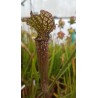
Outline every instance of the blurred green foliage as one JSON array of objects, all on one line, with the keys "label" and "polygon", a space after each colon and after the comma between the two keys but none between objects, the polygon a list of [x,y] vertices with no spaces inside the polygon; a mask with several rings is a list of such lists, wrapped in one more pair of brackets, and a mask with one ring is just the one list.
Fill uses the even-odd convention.
[{"label": "blurred green foliage", "polygon": [[[49,88],[51,96],[51,98],[76,98],[76,57],[75,48],[76,48],[75,44],[76,43],[72,44],[66,41],[67,42],[60,45],[57,45],[53,46],[53,42],[49,43],[49,69],[48,73],[49,79],[49,84],[50,84]],[[21,49],[21,85],[25,85],[26,86],[21,92],[21,98],[43,98],[42,90],[41,89],[39,73],[38,68],[38,63],[36,51],[36,47],[34,39],[32,39],[32,36],[27,32],[23,30],[21,32],[21,42],[22,40]],[[35,84],[34,82],[35,80]]]}]

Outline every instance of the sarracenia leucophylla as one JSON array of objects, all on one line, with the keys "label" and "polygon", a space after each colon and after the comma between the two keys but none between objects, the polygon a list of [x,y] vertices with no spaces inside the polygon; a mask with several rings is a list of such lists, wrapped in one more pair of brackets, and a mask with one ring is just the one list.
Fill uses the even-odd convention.
[{"label": "sarracenia leucophylla", "polygon": [[39,70],[41,83],[41,87],[44,94],[44,98],[51,98],[49,97],[48,86],[48,66],[49,68],[48,62],[49,58],[48,57],[48,47],[49,35],[53,30],[54,28],[55,30],[55,24],[54,19],[51,13],[47,12],[48,11],[41,10],[39,15],[33,15],[33,13],[31,13],[31,17],[29,18],[24,19],[23,21],[25,21],[28,25],[32,27],[37,31],[38,35],[36,39],[35,38],[37,53],[38,62],[39,66],[38,64]]}]

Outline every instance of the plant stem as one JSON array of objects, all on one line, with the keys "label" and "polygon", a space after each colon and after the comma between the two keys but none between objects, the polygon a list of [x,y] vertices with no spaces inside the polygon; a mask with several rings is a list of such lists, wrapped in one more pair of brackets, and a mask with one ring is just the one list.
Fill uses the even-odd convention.
[{"label": "plant stem", "polygon": [[48,40],[46,39],[41,39],[37,38],[35,39],[37,51],[38,62],[39,64],[38,65],[40,76],[41,83],[41,87],[45,97],[43,98],[49,98],[48,87]]}]

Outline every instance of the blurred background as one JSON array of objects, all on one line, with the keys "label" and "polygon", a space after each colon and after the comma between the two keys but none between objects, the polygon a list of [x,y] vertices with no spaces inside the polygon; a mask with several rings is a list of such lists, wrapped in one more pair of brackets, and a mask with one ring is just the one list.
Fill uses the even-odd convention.
[{"label": "blurred background", "polygon": [[[64,17],[66,17],[75,16],[76,12],[76,0],[30,0],[32,1],[28,0],[21,0],[22,4],[21,9],[21,15],[22,17],[29,16],[29,13],[32,8],[32,11],[37,12],[38,12],[42,9],[46,10],[53,14],[53,16]],[[31,1],[32,4],[30,4]]]}]

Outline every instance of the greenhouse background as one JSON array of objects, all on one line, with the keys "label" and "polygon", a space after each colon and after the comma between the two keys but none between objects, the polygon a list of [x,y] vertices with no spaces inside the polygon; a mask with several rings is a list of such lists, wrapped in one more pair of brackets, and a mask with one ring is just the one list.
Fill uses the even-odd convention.
[{"label": "greenhouse background", "polygon": [[[30,0],[21,0],[21,2],[25,1],[25,2],[21,4],[24,6],[21,6],[21,16],[23,17],[31,15],[29,13],[31,9],[33,10],[31,11],[38,12],[42,9],[46,10],[52,13],[54,17],[55,16],[62,17],[66,17],[75,16],[76,14],[76,0],[31,0],[31,4],[32,3],[30,6]],[[33,8],[30,8],[31,7]]]}]

